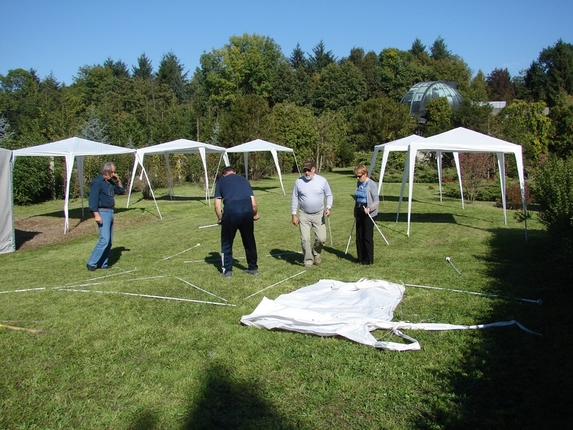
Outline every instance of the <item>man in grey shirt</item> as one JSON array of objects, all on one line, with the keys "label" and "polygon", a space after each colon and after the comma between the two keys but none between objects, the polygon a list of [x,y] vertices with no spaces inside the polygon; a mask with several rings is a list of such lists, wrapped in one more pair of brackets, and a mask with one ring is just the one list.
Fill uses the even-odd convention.
[{"label": "man in grey shirt", "polygon": [[[316,173],[316,166],[314,162],[310,161],[306,161],[303,165],[303,169],[304,175],[298,178],[295,182],[292,195],[291,205],[292,223],[299,228],[305,268],[310,268],[314,264],[319,265],[322,263],[321,256],[321,252],[327,239],[325,220],[324,215],[329,218],[333,202],[333,196],[327,180]],[[314,230],[314,241],[311,245],[311,229]]]}]

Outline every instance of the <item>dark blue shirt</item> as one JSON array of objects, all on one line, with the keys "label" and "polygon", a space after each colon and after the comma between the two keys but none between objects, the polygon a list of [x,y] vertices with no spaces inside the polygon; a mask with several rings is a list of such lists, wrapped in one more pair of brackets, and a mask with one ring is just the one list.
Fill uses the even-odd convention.
[{"label": "dark blue shirt", "polygon": [[89,201],[89,209],[93,212],[97,212],[99,207],[110,208],[115,205],[114,196],[116,194],[123,194],[125,189],[105,180],[103,175],[99,174],[90,184]]},{"label": "dark blue shirt", "polygon": [[254,195],[250,184],[245,177],[235,174],[229,174],[229,175],[222,177],[217,181],[215,191],[215,198],[222,198],[224,205],[224,211],[228,213],[230,212],[235,213],[252,213],[252,203],[251,196]]}]

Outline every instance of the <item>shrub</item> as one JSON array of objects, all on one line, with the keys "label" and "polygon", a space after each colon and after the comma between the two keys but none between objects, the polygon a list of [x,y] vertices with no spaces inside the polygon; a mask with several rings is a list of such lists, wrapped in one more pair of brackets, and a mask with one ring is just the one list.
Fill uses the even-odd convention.
[{"label": "shrub", "polygon": [[533,191],[534,196],[541,209],[538,215],[540,222],[545,226],[555,245],[556,254],[564,259],[565,265],[573,255],[573,156],[566,159],[559,159],[551,156],[538,171],[536,175]]}]

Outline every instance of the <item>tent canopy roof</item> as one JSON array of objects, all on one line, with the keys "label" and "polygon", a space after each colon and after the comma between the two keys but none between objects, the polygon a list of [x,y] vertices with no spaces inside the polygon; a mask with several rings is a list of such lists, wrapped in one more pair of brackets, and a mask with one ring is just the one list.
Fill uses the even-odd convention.
[{"label": "tent canopy roof", "polygon": [[471,130],[461,127],[424,139],[420,139],[411,142],[413,150],[423,151],[427,150],[447,152],[494,152],[521,154],[522,149],[520,145],[512,143]]},{"label": "tent canopy roof", "polygon": [[126,148],[93,141],[77,137],[72,137],[63,140],[15,150],[13,152],[14,156],[89,156],[110,155],[134,153],[135,149]]},{"label": "tent canopy roof", "polygon": [[225,153],[225,148],[206,143],[184,139],[178,139],[172,141],[137,149],[138,154],[151,154],[186,153],[199,153],[202,147],[206,153]]},{"label": "tent canopy roof", "polygon": [[392,141],[377,145],[374,147],[376,154],[379,150],[396,151],[404,151],[404,152],[408,151],[409,144],[416,141],[425,139],[423,137],[413,134],[412,135]]},{"label": "tent canopy roof", "polygon": [[251,141],[228,148],[226,152],[230,153],[247,152],[268,151],[272,149],[279,151],[294,152],[293,149],[273,143],[260,139],[255,140]]}]

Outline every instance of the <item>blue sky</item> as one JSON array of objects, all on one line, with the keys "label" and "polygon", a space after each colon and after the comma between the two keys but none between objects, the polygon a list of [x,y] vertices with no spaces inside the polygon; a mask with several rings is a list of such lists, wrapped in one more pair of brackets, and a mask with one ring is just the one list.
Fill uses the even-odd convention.
[{"label": "blue sky", "polygon": [[143,52],[150,58],[156,71],[163,54],[173,51],[192,77],[202,53],[222,48],[233,35],[256,34],[273,38],[288,58],[298,43],[307,54],[322,40],[326,48],[338,58],[346,57],[354,46],[378,53],[385,48],[409,49],[417,37],[429,48],[440,35],[452,53],[460,56],[476,74],[480,68],[486,75],[496,68],[507,68],[512,76],[529,67],[543,49],[553,45],[560,39],[573,44],[573,0],[485,0],[474,2],[463,0],[345,0],[114,0],[2,0],[0,7],[0,74],[5,75],[11,68],[35,69],[41,79],[53,72],[56,79],[69,85],[81,66],[101,64],[109,57],[115,61],[122,60],[130,67],[137,64],[137,59]]}]

